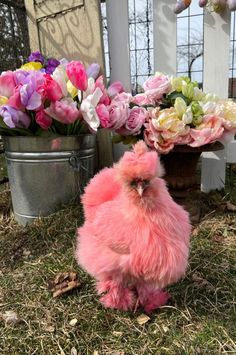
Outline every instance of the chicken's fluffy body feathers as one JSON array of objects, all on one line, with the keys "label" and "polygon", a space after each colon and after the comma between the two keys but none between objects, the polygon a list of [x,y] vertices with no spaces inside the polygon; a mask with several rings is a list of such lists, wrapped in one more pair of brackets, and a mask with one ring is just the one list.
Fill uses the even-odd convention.
[{"label": "chicken's fluffy body feathers", "polygon": [[[144,178],[138,157],[138,164],[128,164],[124,156],[124,166],[121,161],[113,168],[104,170],[92,180],[83,197],[86,219],[84,225],[78,230],[78,241],[76,255],[79,264],[97,280],[98,292],[108,292],[100,299],[106,307],[125,309],[133,308],[137,297],[144,309],[148,312],[164,304],[169,297],[161,290],[166,286],[175,282],[183,276],[187,266],[189,246],[189,237],[191,229],[187,212],[180,206],[175,203],[169,194],[165,183],[158,175],[156,170],[159,166],[159,159],[154,167],[150,162],[143,163],[143,172],[146,179],[148,175],[147,166],[151,171],[148,186],[140,197],[136,190],[130,185],[129,174],[135,179],[134,170],[138,171],[138,177]],[[100,189],[99,194],[93,197],[91,193],[96,190],[95,186],[99,180],[100,185],[96,189]],[[153,152],[145,152],[147,161]],[[109,192],[109,188],[114,184],[114,193]],[[103,187],[105,187],[105,194],[101,199]],[[102,184],[103,176],[106,183]]]}]

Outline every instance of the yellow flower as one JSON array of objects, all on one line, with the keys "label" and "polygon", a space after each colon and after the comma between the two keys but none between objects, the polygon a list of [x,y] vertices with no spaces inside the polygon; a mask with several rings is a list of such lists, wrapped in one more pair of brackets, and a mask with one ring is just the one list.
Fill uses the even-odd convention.
[{"label": "yellow flower", "polygon": [[174,107],[170,107],[172,108],[165,109],[158,112],[159,111],[154,111],[154,115],[155,115],[152,119],[152,123],[155,128],[160,131],[162,131],[161,136],[165,139],[174,139],[179,135],[184,133],[185,129],[185,123],[180,119],[179,118],[177,113]]},{"label": "yellow flower", "polygon": [[67,89],[72,98],[73,98],[77,95],[78,91],[78,89],[72,84],[70,80],[68,80],[66,86],[67,84]]},{"label": "yellow flower", "polygon": [[236,127],[236,103],[231,100],[224,100],[218,102],[216,107],[215,112],[218,116],[222,117],[227,121],[229,121],[231,126],[234,127]]},{"label": "yellow flower", "polygon": [[8,102],[8,98],[4,96],[0,96],[0,106],[1,106],[7,103]]},{"label": "yellow flower", "polygon": [[29,62],[27,63],[23,65],[22,65],[20,69],[27,70],[25,71],[36,70],[40,70],[42,68],[42,64],[39,62]]}]

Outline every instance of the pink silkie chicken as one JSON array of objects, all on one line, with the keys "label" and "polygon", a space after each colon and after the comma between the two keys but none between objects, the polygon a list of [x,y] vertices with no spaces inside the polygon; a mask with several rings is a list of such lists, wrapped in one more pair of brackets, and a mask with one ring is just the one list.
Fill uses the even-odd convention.
[{"label": "pink silkie chicken", "polygon": [[82,200],[85,213],[85,223],[78,231],[76,258],[79,264],[97,280],[97,292],[102,295],[100,301],[106,307],[123,310],[134,309],[139,305],[148,313],[166,303],[170,295],[162,289],[178,280],[184,275],[187,266],[189,250],[189,237],[191,229],[188,214],[183,208],[175,203],[169,194],[165,182],[160,177],[162,170],[157,153],[149,150],[143,141],[139,141],[134,147],[133,151],[127,152],[113,168],[106,168],[97,174],[86,188]]}]

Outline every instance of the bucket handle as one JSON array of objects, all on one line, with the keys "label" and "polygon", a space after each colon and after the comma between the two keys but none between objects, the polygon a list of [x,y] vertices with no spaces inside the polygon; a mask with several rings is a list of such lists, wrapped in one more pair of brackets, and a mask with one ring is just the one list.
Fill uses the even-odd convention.
[{"label": "bucket handle", "polygon": [[75,153],[72,153],[71,157],[69,159],[69,165],[75,170],[73,171],[79,172],[81,169],[88,173],[92,178],[93,174],[85,167],[83,165],[81,162],[80,158],[79,160],[79,155]]}]

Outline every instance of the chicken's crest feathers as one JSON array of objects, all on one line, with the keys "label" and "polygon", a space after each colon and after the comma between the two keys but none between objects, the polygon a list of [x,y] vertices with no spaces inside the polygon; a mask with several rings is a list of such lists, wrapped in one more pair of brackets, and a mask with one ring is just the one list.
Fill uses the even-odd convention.
[{"label": "chicken's crest feathers", "polygon": [[132,151],[125,152],[124,156],[120,160],[115,166],[118,175],[121,179],[130,180],[135,178],[148,179],[158,176],[162,175],[163,170],[161,166],[159,158],[157,152],[153,150],[149,150],[145,143],[142,141],[138,141],[133,147]]}]

